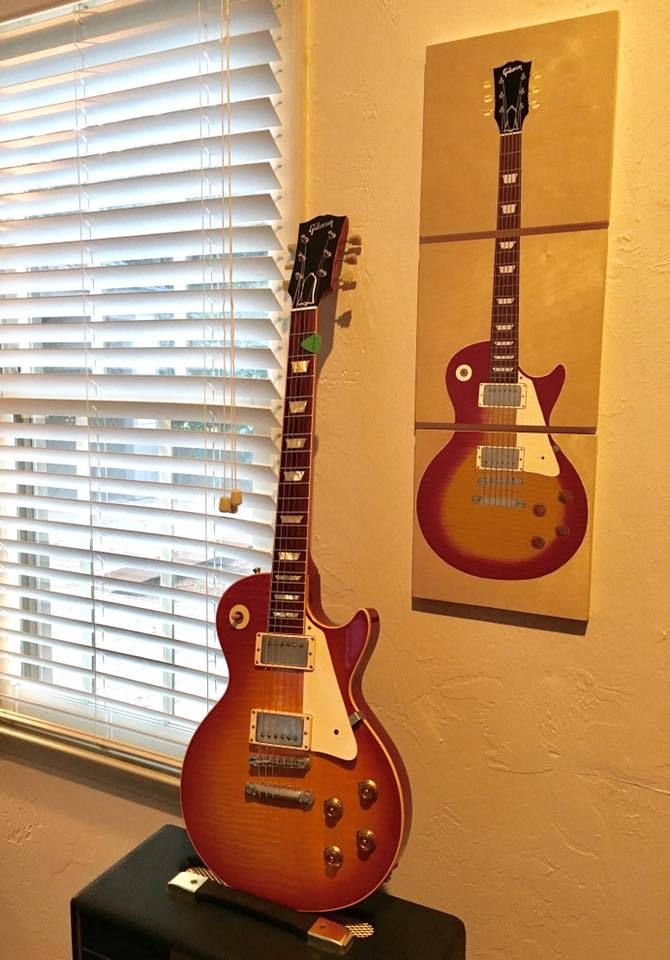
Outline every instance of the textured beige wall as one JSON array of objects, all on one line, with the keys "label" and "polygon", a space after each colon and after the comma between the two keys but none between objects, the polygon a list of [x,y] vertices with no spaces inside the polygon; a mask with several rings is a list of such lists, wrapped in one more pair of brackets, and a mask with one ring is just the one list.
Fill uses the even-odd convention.
[{"label": "textured beige wall", "polygon": [[[415,794],[415,827],[393,885],[395,892],[463,916],[469,933],[469,960],[665,960],[670,950],[670,740],[668,608],[668,341],[668,177],[667,40],[670,35],[669,5],[651,1],[530,0],[518,5],[481,0],[459,3],[439,0],[312,0],[308,68],[308,212],[347,213],[365,238],[356,291],[340,296],[339,309],[354,312],[349,326],[337,328],[320,384],[319,451],[316,467],[315,554],[321,567],[326,609],[340,619],[364,602],[380,608],[382,638],[368,670],[368,693],[407,758]],[[430,44],[614,8],[622,12],[612,209],[600,413],[591,621],[586,636],[578,637],[410,612],[414,364],[424,50]]]},{"label": "textured beige wall", "polygon": [[[670,733],[668,698],[668,413],[667,207],[668,157],[667,63],[668,9],[664,3],[530,0],[518,6],[478,0],[465,4],[433,0],[310,0],[307,180],[309,214],[327,209],[348,214],[366,241],[356,290],[340,298],[340,310],[353,309],[351,324],[337,327],[320,385],[315,536],[327,610],[345,619],[358,604],[375,604],[381,613],[384,632],[368,671],[367,693],[405,754],[414,785],[416,814],[413,836],[391,887],[396,893],[453,912],[466,920],[471,960],[667,960],[669,939]],[[591,623],[584,638],[410,612],[410,560],[416,283],[424,47],[431,43],[616,7],[621,10],[621,49],[608,290],[605,320]],[[29,765],[0,754],[0,958],[67,960],[67,903],[72,893],[170,817],[171,809],[134,785],[113,788],[50,767]]]}]

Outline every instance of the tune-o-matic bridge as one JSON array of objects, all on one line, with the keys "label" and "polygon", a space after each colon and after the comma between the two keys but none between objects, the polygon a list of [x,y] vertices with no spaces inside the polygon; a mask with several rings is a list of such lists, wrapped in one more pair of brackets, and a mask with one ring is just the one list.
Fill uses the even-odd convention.
[{"label": "tune-o-matic bridge", "polygon": [[254,661],[256,666],[266,666],[283,669],[290,669],[308,671],[313,671],[315,663],[315,643],[313,638],[297,635],[288,635],[269,633],[258,633],[256,637],[255,657]]},{"label": "tune-o-matic bridge", "polygon": [[309,770],[310,766],[310,759],[305,757],[280,756],[280,755],[265,753],[267,754],[252,754],[249,758],[249,766],[253,769],[260,769],[264,775],[276,773],[285,773],[288,769],[294,772],[305,772]]},{"label": "tune-o-matic bridge", "polygon": [[251,713],[250,732],[249,739],[251,743],[308,751],[311,744],[312,716],[307,714],[299,714],[270,711],[262,711],[253,709]]},{"label": "tune-o-matic bridge", "polygon": [[305,809],[312,808],[314,801],[314,796],[311,791],[278,786],[270,784],[246,782],[244,789],[245,797],[250,800],[272,803],[282,803],[295,804]]}]

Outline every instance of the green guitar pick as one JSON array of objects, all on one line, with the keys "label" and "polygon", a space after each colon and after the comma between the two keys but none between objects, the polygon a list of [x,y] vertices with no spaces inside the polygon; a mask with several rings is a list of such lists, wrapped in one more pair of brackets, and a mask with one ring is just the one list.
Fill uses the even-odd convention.
[{"label": "green guitar pick", "polygon": [[322,339],[320,333],[314,333],[301,342],[301,347],[308,352],[314,354],[318,353],[321,347]]}]

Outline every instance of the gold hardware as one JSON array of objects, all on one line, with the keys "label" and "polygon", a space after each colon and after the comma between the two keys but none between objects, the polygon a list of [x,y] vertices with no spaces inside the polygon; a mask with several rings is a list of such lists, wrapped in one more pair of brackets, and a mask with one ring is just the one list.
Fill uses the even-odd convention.
[{"label": "gold hardware", "polygon": [[343,805],[341,800],[336,797],[331,797],[324,801],[324,810],[327,820],[332,821],[337,821],[343,816]]},{"label": "gold hardware", "polygon": [[354,278],[353,273],[349,271],[342,271],[341,275],[338,282],[338,287],[343,290],[354,289],[356,286],[356,282]]},{"label": "gold hardware", "polygon": [[249,624],[250,618],[250,613],[248,608],[241,604],[236,604],[229,611],[228,617],[230,625],[235,629],[244,629]]},{"label": "gold hardware", "polygon": [[324,850],[324,859],[327,865],[336,869],[337,869],[343,864],[343,854],[341,848],[335,845],[329,845]]},{"label": "gold hardware", "polygon": [[345,925],[324,917],[319,917],[312,926],[308,929],[308,938],[320,941],[324,941],[332,947],[345,948],[351,941],[354,935],[352,931]]},{"label": "gold hardware", "polygon": [[359,233],[348,236],[347,243],[352,246],[356,246],[361,247],[363,242],[362,237]]},{"label": "gold hardware", "polygon": [[360,799],[363,804],[371,804],[378,798],[378,789],[375,781],[369,779],[360,781],[358,785],[359,795]]},{"label": "gold hardware", "polygon": [[376,839],[374,831],[367,829],[357,831],[356,837],[358,849],[363,853],[370,854],[376,849]]}]

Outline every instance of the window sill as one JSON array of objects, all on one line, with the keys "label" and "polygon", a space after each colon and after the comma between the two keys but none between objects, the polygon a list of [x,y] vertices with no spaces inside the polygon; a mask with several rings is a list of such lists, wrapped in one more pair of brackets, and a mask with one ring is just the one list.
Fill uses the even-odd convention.
[{"label": "window sill", "polygon": [[4,716],[0,720],[0,757],[127,799],[158,809],[173,816],[180,817],[178,770],[158,769],[115,756],[109,748],[90,748],[67,741],[65,737],[44,731],[27,721],[13,721]]}]

